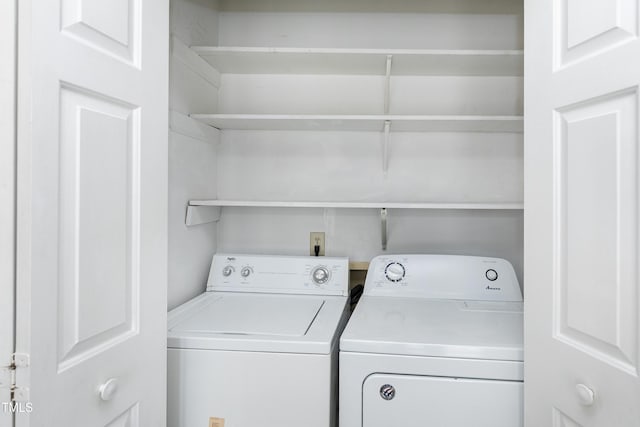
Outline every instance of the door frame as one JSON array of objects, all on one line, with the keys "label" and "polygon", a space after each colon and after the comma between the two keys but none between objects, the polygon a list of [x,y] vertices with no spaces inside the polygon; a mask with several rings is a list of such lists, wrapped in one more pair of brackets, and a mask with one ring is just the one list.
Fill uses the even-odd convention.
[{"label": "door frame", "polygon": [[0,340],[0,366],[9,366],[14,344],[15,246],[16,166],[16,1],[3,1],[0,5],[0,52],[3,52],[3,59],[0,63],[0,101],[2,105],[0,117],[0,273]]},{"label": "door frame", "polygon": [[[6,382],[10,373],[9,367],[11,363],[15,345],[15,287],[16,199],[16,122],[17,44],[17,0],[0,1],[0,52],[3,52],[3,59],[0,63],[0,102],[2,106],[0,117],[0,307],[0,369]],[[8,427],[13,425],[13,417],[5,411],[4,404],[0,408],[0,427]],[[5,403],[10,400],[10,390],[4,387],[0,392],[0,402]]]}]

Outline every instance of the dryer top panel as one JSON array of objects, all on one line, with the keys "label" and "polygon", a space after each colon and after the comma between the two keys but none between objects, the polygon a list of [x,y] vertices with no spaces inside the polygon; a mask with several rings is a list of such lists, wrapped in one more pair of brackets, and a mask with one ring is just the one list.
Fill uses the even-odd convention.
[{"label": "dryer top panel", "polygon": [[358,304],[341,338],[340,347],[341,351],[454,358],[515,361],[523,361],[523,302],[467,301],[449,300],[432,300],[424,298],[393,298],[369,296],[365,295]]},{"label": "dryer top panel", "polygon": [[422,298],[488,301],[508,301],[515,302],[522,301],[522,294],[512,265],[504,259],[472,256],[438,255],[412,255],[384,255],[376,257],[371,261],[366,280],[364,293],[371,296],[416,297]]}]

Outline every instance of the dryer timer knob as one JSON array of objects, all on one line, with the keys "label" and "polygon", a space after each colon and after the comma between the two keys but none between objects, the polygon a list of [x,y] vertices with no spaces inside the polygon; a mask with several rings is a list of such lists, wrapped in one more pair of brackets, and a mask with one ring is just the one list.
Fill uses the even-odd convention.
[{"label": "dryer timer knob", "polygon": [[222,271],[223,276],[226,277],[230,276],[235,270],[232,266],[225,266]]},{"label": "dryer timer knob", "polygon": [[404,266],[398,262],[391,262],[386,266],[385,271],[385,275],[388,280],[395,283],[401,281],[405,276],[406,271]]}]

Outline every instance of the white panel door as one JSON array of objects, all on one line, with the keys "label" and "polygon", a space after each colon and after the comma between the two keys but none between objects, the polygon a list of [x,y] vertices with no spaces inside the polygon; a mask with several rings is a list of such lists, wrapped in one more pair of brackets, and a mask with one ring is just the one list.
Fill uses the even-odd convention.
[{"label": "white panel door", "polygon": [[166,343],[166,285],[168,53],[168,0],[36,0],[20,2],[18,166],[17,351],[30,354],[30,367],[18,370],[17,385],[24,391],[19,397],[32,403],[33,412],[17,414],[16,426],[165,426]]},{"label": "white panel door", "polygon": [[639,124],[640,42],[638,35],[640,21],[638,0],[525,0],[525,73],[525,290],[525,420],[528,427],[552,426],[557,427],[640,426],[640,393],[639,360],[640,354],[639,231],[640,175]]}]

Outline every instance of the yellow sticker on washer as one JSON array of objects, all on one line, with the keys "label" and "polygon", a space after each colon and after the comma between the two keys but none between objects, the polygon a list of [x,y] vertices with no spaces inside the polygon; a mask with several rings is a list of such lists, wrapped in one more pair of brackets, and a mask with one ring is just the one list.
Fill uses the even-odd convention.
[{"label": "yellow sticker on washer", "polygon": [[224,427],[225,421],[225,419],[223,418],[211,417],[209,419],[209,427]]}]

